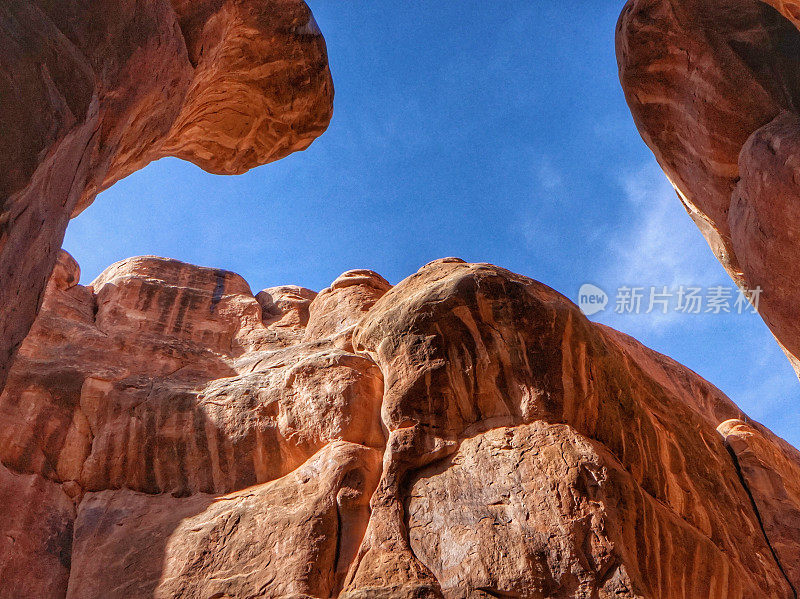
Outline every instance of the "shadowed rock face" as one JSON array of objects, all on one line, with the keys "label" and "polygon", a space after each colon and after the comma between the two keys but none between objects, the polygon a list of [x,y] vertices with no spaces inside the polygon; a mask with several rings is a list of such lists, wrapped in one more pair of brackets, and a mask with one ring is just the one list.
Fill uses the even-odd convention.
[{"label": "shadowed rock face", "polygon": [[748,288],[762,287],[759,311],[800,374],[800,329],[796,307],[800,299],[800,245],[796,215],[800,201],[798,169],[800,165],[800,2],[793,0],[629,0],[622,13],[617,30],[617,51],[621,82],[637,126],[719,260],[737,283]]},{"label": "shadowed rock face", "polygon": [[237,174],[303,149],[324,131],[331,117],[333,93],[324,40],[303,0],[87,0],[81,1],[22,0],[0,4],[0,157],[0,366],[0,389],[12,356],[33,322],[69,219],[88,206],[100,191],[159,157],[174,156],[189,160],[212,173]]},{"label": "shadowed rock face", "polygon": [[113,265],[88,287],[80,286],[76,262],[63,252],[49,282],[42,310],[17,356],[0,400],[0,478],[0,596],[26,588],[29,596],[92,599],[143,597],[634,597],[793,598],[800,583],[796,540],[800,534],[800,453],[740,412],[721,392],[688,370],[619,333],[587,321],[573,304],[546,286],[497,267],[448,259],[434,262],[394,287],[373,271],[348,271],[320,294],[294,286],[273,287],[254,296],[243,279],[232,273],[153,257],[138,257]]}]

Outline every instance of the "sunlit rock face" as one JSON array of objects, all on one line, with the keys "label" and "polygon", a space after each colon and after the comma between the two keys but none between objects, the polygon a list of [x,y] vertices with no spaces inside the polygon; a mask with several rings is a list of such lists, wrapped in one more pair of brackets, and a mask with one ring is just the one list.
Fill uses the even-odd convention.
[{"label": "sunlit rock face", "polygon": [[305,148],[324,131],[331,117],[333,92],[324,40],[303,0],[89,0],[80,2],[21,0],[0,4],[0,131],[0,357],[0,389],[12,357],[33,322],[70,218],[86,208],[100,191],[159,157],[178,156],[216,174],[237,174]]},{"label": "sunlit rock face", "polygon": [[137,257],[112,265],[89,286],[80,286],[77,263],[62,252],[46,292],[41,312],[17,355],[0,401],[0,596],[93,598],[170,597],[489,597],[792,598],[800,585],[796,539],[800,533],[800,453],[743,414],[722,393],[694,373],[619,333],[586,320],[573,304],[545,285],[491,265],[437,260],[394,287],[372,270],[348,271],[319,294],[296,286],[274,287],[255,294],[238,274],[154,257]]},{"label": "sunlit rock face", "polygon": [[793,0],[630,0],[623,10],[617,30],[617,53],[622,85],[637,126],[715,254],[737,283],[750,289],[762,288],[758,309],[800,374],[800,326],[796,307],[800,301],[800,239],[798,235],[800,144],[800,30],[800,2]]}]

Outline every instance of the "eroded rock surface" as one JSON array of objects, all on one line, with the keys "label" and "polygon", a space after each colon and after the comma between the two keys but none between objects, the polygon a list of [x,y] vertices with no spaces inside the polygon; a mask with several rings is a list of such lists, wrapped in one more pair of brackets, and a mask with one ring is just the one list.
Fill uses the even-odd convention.
[{"label": "eroded rock surface", "polygon": [[90,204],[97,193],[161,156],[178,156],[214,173],[237,174],[305,148],[324,131],[331,117],[333,92],[324,40],[306,4],[301,0],[90,0],[82,2],[54,2],[47,0],[0,2],[0,130],[0,306],[0,390],[13,354],[27,333],[40,306],[43,291],[58,254],[68,220]]},{"label": "eroded rock surface", "polygon": [[795,589],[800,579],[800,505],[800,467],[795,460],[788,459],[784,453],[776,450],[772,443],[757,429],[739,420],[730,420],[720,425],[719,430],[735,460],[743,481],[748,490],[760,516],[761,523],[774,553],[789,579],[795,582]]},{"label": "eroded rock surface", "polygon": [[617,51],[621,82],[637,126],[714,252],[736,282],[747,289],[762,288],[758,309],[800,375],[800,330],[798,324],[800,242],[796,215],[800,201],[800,39],[800,1],[784,0],[629,0],[621,14],[617,34]]},{"label": "eroded rock surface", "polygon": [[253,294],[244,280],[232,273],[150,256],[114,264],[89,286],[80,286],[77,264],[62,252],[47,289],[42,311],[17,357],[0,400],[0,458],[6,499],[0,505],[0,596],[21,588],[40,598],[377,597],[675,598],[794,598],[799,584],[797,540],[800,529],[800,453],[743,414],[719,391],[692,372],[619,333],[586,320],[573,304],[546,286],[494,266],[447,259],[432,263],[394,287],[372,271],[349,271],[320,294],[288,285]]},{"label": "eroded rock surface", "polygon": [[[380,474],[381,451],[339,441],[329,444],[305,464],[286,477],[223,496],[199,494],[181,500],[168,495],[150,496],[128,490],[108,491],[89,494],[81,504],[76,521],[74,560],[67,597],[329,597],[336,594],[369,520],[369,501]],[[109,556],[98,560],[98,554]]]},{"label": "eroded rock surface", "polygon": [[2,593],[10,597],[63,597],[70,573],[75,513],[75,506],[61,486],[35,474],[18,474],[0,465],[0,576]]}]

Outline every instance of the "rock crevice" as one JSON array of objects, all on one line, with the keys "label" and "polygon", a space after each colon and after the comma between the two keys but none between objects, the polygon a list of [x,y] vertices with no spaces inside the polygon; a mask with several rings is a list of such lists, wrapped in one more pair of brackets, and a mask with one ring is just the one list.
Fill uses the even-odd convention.
[{"label": "rock crevice", "polygon": [[779,556],[772,545],[757,503],[749,486],[742,472],[740,463],[734,449],[726,443],[726,447],[730,455],[742,486],[751,502],[752,507],[765,541],[776,564],[792,591],[794,599],[797,599],[797,590],[782,564]]}]

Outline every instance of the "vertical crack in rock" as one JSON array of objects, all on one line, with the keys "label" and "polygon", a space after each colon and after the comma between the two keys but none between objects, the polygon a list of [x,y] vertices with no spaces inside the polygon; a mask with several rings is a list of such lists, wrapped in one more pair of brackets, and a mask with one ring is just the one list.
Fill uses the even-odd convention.
[{"label": "vertical crack in rock", "polygon": [[767,532],[758,506],[747,482],[742,472],[738,457],[735,452],[726,439],[725,446],[730,456],[737,474],[740,482],[751,503],[752,509],[758,522],[761,533],[778,568],[792,591],[794,599],[798,599],[798,592],[783,566],[780,559],[771,542]]},{"label": "vertical crack in rock", "polygon": [[759,517],[759,522],[776,560],[796,593],[800,585],[800,545],[797,540],[800,536],[800,452],[786,443],[774,443],[750,423],[735,419],[719,424],[718,431],[723,438],[727,448],[736,461],[737,470]]},{"label": "vertical crack in rock", "polygon": [[209,311],[213,313],[217,305],[223,297],[225,288],[225,277],[226,273],[222,271],[218,271],[216,275],[216,285],[213,293]]}]

